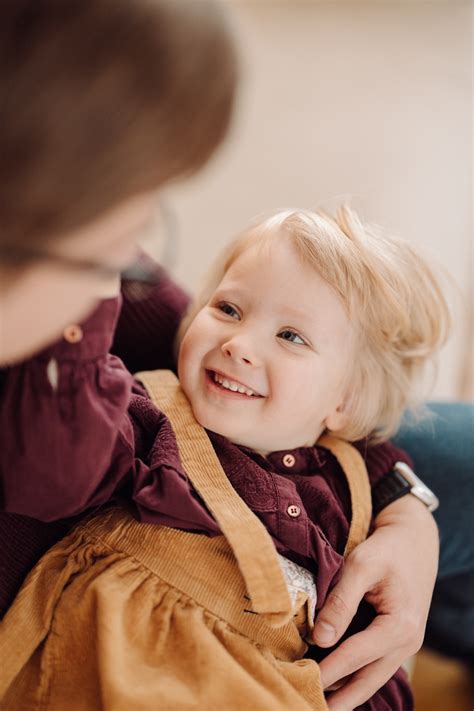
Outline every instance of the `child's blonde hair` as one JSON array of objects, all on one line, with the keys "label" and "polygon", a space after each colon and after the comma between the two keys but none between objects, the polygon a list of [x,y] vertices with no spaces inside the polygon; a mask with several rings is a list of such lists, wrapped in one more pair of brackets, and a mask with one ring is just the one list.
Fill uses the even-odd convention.
[{"label": "child's blonde hair", "polygon": [[204,287],[192,305],[180,329],[179,340],[195,316],[208,301],[232,263],[250,246],[274,244],[276,239],[289,239],[303,262],[312,265],[340,297],[355,328],[358,355],[347,380],[347,398],[348,426],[336,434],[350,441],[368,437],[373,441],[383,440],[396,433],[403,410],[418,403],[415,391],[427,362],[433,358],[446,339],[450,323],[449,311],[440,287],[429,265],[408,242],[385,234],[375,226],[363,224],[356,213],[347,207],[342,207],[334,218],[320,211],[298,210],[279,211],[253,224],[232,242],[207,274]]}]

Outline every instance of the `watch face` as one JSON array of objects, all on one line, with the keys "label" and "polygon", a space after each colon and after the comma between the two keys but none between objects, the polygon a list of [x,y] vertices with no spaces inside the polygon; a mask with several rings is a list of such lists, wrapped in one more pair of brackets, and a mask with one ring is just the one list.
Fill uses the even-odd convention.
[{"label": "watch face", "polygon": [[421,481],[407,464],[403,462],[397,462],[394,466],[394,470],[404,478],[412,487],[410,493],[416,497],[426,505],[431,512],[437,509],[439,505],[439,501],[435,494]]}]

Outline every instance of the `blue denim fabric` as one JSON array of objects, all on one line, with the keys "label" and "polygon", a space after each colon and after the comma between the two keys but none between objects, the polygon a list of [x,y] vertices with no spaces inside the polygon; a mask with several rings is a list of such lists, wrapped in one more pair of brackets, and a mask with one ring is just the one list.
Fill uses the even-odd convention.
[{"label": "blue denim fabric", "polygon": [[410,417],[406,418],[395,440],[396,444],[406,450],[413,458],[417,475],[434,491],[440,500],[440,507],[434,514],[439,528],[441,545],[439,571],[427,628],[427,642],[445,653],[474,660],[474,405],[466,403],[429,403],[430,416],[417,423]]}]

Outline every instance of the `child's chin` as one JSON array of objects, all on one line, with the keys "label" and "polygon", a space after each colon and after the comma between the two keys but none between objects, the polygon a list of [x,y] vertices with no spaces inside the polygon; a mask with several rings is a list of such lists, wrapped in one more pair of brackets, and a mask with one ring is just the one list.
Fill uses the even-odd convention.
[{"label": "child's chin", "polygon": [[201,426],[207,430],[226,437],[230,437],[225,430],[225,428],[222,428],[222,418],[220,424],[217,418],[212,416],[208,413],[206,408],[201,409],[199,406],[192,405],[193,413],[196,420]]},{"label": "child's chin", "polygon": [[207,407],[200,408],[198,404],[192,405],[193,413],[197,421],[202,427],[208,431],[224,437],[234,444],[254,449],[253,445],[248,442],[244,433],[238,431],[237,427],[233,427],[228,417],[216,415],[209,411]]},{"label": "child's chin", "polygon": [[232,428],[223,426],[222,417],[219,422],[214,418],[210,418],[202,417],[201,420],[197,417],[198,422],[208,431],[226,438],[231,442],[235,444],[241,444],[240,440],[235,431],[232,431]]}]

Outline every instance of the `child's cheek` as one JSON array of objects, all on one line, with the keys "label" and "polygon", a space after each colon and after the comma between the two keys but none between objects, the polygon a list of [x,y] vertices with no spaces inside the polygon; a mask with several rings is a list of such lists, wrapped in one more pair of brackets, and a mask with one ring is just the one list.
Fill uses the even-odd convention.
[{"label": "child's cheek", "polygon": [[187,363],[188,359],[187,352],[187,333],[181,342],[179,349],[178,356],[178,365],[177,363],[178,371],[178,377],[184,388],[187,374]]}]

